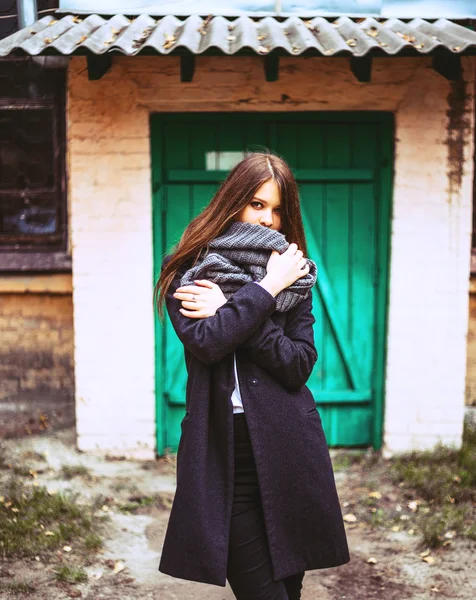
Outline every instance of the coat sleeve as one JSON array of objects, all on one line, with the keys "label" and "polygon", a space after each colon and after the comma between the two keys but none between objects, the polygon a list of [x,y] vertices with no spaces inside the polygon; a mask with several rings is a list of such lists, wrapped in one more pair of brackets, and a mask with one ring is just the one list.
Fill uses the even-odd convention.
[{"label": "coat sleeve", "polygon": [[286,325],[284,330],[273,322],[269,317],[260,326],[239,348],[245,348],[250,359],[255,363],[269,372],[286,388],[291,391],[297,390],[306,383],[317,360],[318,356],[314,343],[313,323],[315,319],[312,313],[312,296],[310,292],[307,297],[288,312]]},{"label": "coat sleeve", "polygon": [[[244,285],[224,304],[218,308],[214,315],[206,318],[196,319],[183,315],[179,310],[182,306],[182,301],[173,297],[175,290],[179,287],[182,274],[179,270],[169,288],[165,300],[168,314],[175,332],[185,347],[204,364],[212,364],[217,362],[222,358],[233,351],[254,333],[259,327],[276,309],[276,298],[261,286],[251,282]],[[163,269],[167,256],[162,264]]]}]

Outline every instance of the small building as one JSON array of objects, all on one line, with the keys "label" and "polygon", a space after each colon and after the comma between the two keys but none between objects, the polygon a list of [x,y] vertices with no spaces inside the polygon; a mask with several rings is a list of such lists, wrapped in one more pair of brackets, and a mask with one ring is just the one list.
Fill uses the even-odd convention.
[{"label": "small building", "polygon": [[[466,386],[473,202],[476,33],[471,18],[476,16],[471,2],[428,3],[351,1],[313,3],[291,12],[286,2],[270,3],[267,11],[242,10],[237,2],[200,4],[203,15],[191,14],[187,2],[129,3],[125,14],[109,2],[60,2],[58,10],[40,17],[0,42],[0,77],[9,83],[0,90],[0,120],[11,108],[17,83],[8,71],[55,81],[41,102],[33,84],[25,87],[15,125],[17,138],[0,133],[0,153],[12,161],[14,185],[0,190],[1,228],[0,325],[4,342],[0,407],[8,407],[21,427],[21,405],[28,398],[51,411],[51,399],[64,407],[66,422],[75,413],[79,449],[147,459],[177,447],[184,408],[186,376],[181,347],[168,320],[162,327],[155,315],[151,293],[162,259],[194,215],[211,199],[215,189],[246,150],[270,148],[290,162],[300,188],[310,256],[319,264],[319,277],[314,291],[315,336],[320,358],[309,381],[330,446],[382,448],[391,452],[428,448],[439,442],[461,444],[465,404],[472,402]],[[45,151],[51,161],[49,181],[36,181],[32,174]],[[49,119],[50,139],[40,143],[34,128]],[[24,158],[10,159],[18,148]]]}]

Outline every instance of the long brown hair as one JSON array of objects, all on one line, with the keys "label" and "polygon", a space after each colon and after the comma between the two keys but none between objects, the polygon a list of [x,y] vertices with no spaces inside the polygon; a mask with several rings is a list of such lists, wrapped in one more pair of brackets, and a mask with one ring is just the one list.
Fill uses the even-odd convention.
[{"label": "long brown hair", "polygon": [[271,178],[275,181],[279,189],[281,198],[281,232],[289,243],[296,243],[299,249],[307,256],[307,248],[296,181],[287,163],[280,157],[270,152],[253,152],[246,155],[230,172],[211,201],[189,224],[184,231],[179,241],[172,250],[172,257],[164,267],[155,286],[154,299],[157,304],[160,318],[163,319],[163,305],[168,289],[182,264],[191,259],[197,260],[201,251],[212,240],[226,231],[237,214],[249,204],[259,187]]}]

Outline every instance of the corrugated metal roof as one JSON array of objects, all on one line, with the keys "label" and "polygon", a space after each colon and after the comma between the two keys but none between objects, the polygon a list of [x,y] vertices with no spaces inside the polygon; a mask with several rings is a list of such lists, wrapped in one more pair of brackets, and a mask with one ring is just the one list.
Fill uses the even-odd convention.
[{"label": "corrugated metal roof", "polygon": [[144,14],[132,20],[121,14],[107,19],[95,14],[83,18],[70,15],[59,18],[48,16],[0,41],[0,56],[6,56],[13,52],[32,55],[45,54],[91,54],[121,53],[128,56],[150,53],[164,55],[186,51],[197,54],[213,51],[227,55],[250,52],[263,55],[273,52],[292,55],[310,54],[328,56],[348,54],[359,57],[369,54],[394,55],[412,53],[428,54],[439,48],[445,48],[455,54],[476,54],[476,32],[446,19],[440,19],[434,22],[416,19],[407,23],[397,19],[379,20],[372,18],[354,20],[344,16],[333,22],[321,17],[305,20],[296,16],[280,21],[272,17],[257,19],[242,17],[232,20],[219,16],[204,19],[195,14],[183,20],[171,15],[156,19]]}]

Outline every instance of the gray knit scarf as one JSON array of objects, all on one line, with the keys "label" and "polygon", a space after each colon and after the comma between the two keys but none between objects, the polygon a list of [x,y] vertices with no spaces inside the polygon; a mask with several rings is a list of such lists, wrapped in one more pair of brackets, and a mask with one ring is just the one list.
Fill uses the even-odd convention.
[{"label": "gray knit scarf", "polygon": [[[214,252],[202,253],[195,265],[185,272],[180,281],[181,286],[190,285],[197,279],[206,279],[218,284],[227,300],[243,285],[252,281],[261,281],[266,274],[266,266],[272,250],[276,250],[281,254],[290,246],[284,235],[279,232],[260,225],[234,221],[225,233],[211,241],[208,245]],[[294,283],[277,294],[276,299],[276,311],[284,312],[292,308],[307,296],[315,283],[317,275],[317,267],[314,261],[306,259],[310,269],[308,274],[298,279]]]}]

